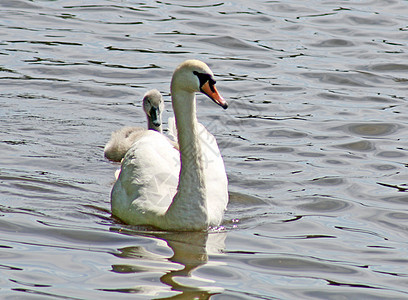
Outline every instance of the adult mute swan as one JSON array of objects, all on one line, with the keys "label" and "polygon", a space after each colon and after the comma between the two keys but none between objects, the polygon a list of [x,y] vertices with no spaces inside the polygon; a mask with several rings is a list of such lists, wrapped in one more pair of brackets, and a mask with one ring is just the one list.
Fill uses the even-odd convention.
[{"label": "adult mute swan", "polygon": [[[120,162],[134,142],[142,136],[146,130],[145,128],[137,127],[124,127],[114,132],[113,132],[109,141],[104,148],[104,156],[108,159],[112,161]],[[143,98],[143,108],[147,117],[148,125],[148,129],[157,131],[162,133],[162,125],[161,116],[164,109],[164,104],[162,96],[158,90],[154,89],[146,93]]]},{"label": "adult mute swan", "polygon": [[178,66],[174,72],[171,83],[172,104],[175,115],[179,147],[179,151],[173,147],[172,143],[163,135],[154,131],[148,131],[137,141],[133,145],[126,154],[122,163],[120,175],[112,190],[111,197],[112,214],[126,223],[134,225],[150,225],[164,230],[193,231],[206,230],[210,226],[217,226],[221,223],[228,201],[228,184],[223,160],[214,137],[206,130],[204,126],[197,122],[195,92],[202,92],[226,110],[228,104],[220,95],[215,87],[214,75],[206,64],[197,60],[187,60]]}]

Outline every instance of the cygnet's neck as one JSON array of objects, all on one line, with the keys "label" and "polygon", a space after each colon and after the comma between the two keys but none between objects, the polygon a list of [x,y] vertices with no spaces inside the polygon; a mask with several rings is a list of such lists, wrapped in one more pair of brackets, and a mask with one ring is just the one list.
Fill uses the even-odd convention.
[{"label": "cygnet's neck", "polygon": [[162,125],[157,126],[153,124],[151,117],[147,116],[148,125],[148,129],[158,131],[160,133],[164,132],[162,130]]},{"label": "cygnet's neck", "polygon": [[189,226],[202,228],[207,226],[208,222],[208,215],[206,203],[206,191],[201,146],[199,141],[198,130],[196,115],[196,102],[194,93],[176,89],[172,89],[173,105],[173,109],[175,114],[179,146],[180,152],[181,166],[178,189],[171,206],[169,207],[168,214],[174,213],[177,211],[182,214],[183,223]]}]

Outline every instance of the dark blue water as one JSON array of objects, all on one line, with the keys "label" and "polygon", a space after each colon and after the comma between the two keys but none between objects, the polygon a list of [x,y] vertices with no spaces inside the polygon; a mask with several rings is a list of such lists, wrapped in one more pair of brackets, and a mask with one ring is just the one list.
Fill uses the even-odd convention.
[{"label": "dark blue water", "polygon": [[[194,299],[408,299],[408,175],[407,93],[408,89],[408,1],[209,1],[137,2],[128,0],[56,1],[2,0],[0,7],[0,296],[5,299]],[[118,166],[103,158],[103,147],[113,131],[123,126],[146,126],[140,99],[147,90],[157,88],[163,93],[166,104],[165,120],[172,115],[169,91],[171,74],[179,63],[188,58],[197,58],[209,64],[216,76],[218,89],[229,102],[230,108],[224,112],[203,96],[198,96],[198,118],[216,137],[223,155],[229,179],[230,201],[222,230],[208,234],[153,232],[124,225],[112,218],[110,212],[110,192]]]}]

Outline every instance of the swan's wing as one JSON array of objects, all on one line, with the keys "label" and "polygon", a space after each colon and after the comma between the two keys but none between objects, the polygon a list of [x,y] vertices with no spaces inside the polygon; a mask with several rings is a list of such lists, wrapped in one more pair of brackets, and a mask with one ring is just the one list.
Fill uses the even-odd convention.
[{"label": "swan's wing", "polygon": [[168,134],[170,139],[174,142],[178,144],[178,140],[177,129],[175,119],[174,117],[170,117],[169,119],[168,117]]},{"label": "swan's wing", "polygon": [[155,224],[155,220],[161,220],[157,216],[162,216],[167,210],[177,190],[180,167],[180,157],[179,153],[172,145],[166,137],[159,133],[154,131],[148,131],[137,141],[136,141],[126,154],[122,163],[121,172],[117,181],[113,187],[111,197],[112,213],[127,223],[136,225],[139,224]]},{"label": "swan's wing", "polygon": [[173,146],[176,150],[179,150],[178,137],[177,133],[177,129],[175,119],[174,117],[170,117],[168,120],[168,136]]},{"label": "swan's wing", "polygon": [[198,126],[199,139],[200,139],[203,156],[203,163],[206,181],[207,195],[207,205],[210,219],[210,223],[219,224],[222,218],[228,202],[228,181],[222,156],[215,138],[203,125],[199,123]]}]

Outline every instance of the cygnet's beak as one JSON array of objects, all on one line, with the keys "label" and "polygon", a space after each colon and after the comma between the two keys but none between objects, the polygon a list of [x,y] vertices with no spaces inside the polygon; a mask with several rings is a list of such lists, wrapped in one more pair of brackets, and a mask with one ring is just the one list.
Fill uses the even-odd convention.
[{"label": "cygnet's beak", "polygon": [[152,122],[154,126],[158,127],[162,125],[161,121],[160,110],[158,107],[151,107],[150,112],[150,117]]},{"label": "cygnet's beak", "polygon": [[224,99],[218,92],[215,86],[215,85],[209,83],[209,81],[208,81],[201,87],[201,91],[205,94],[216,103],[225,109],[229,108],[228,107],[228,104]]}]

